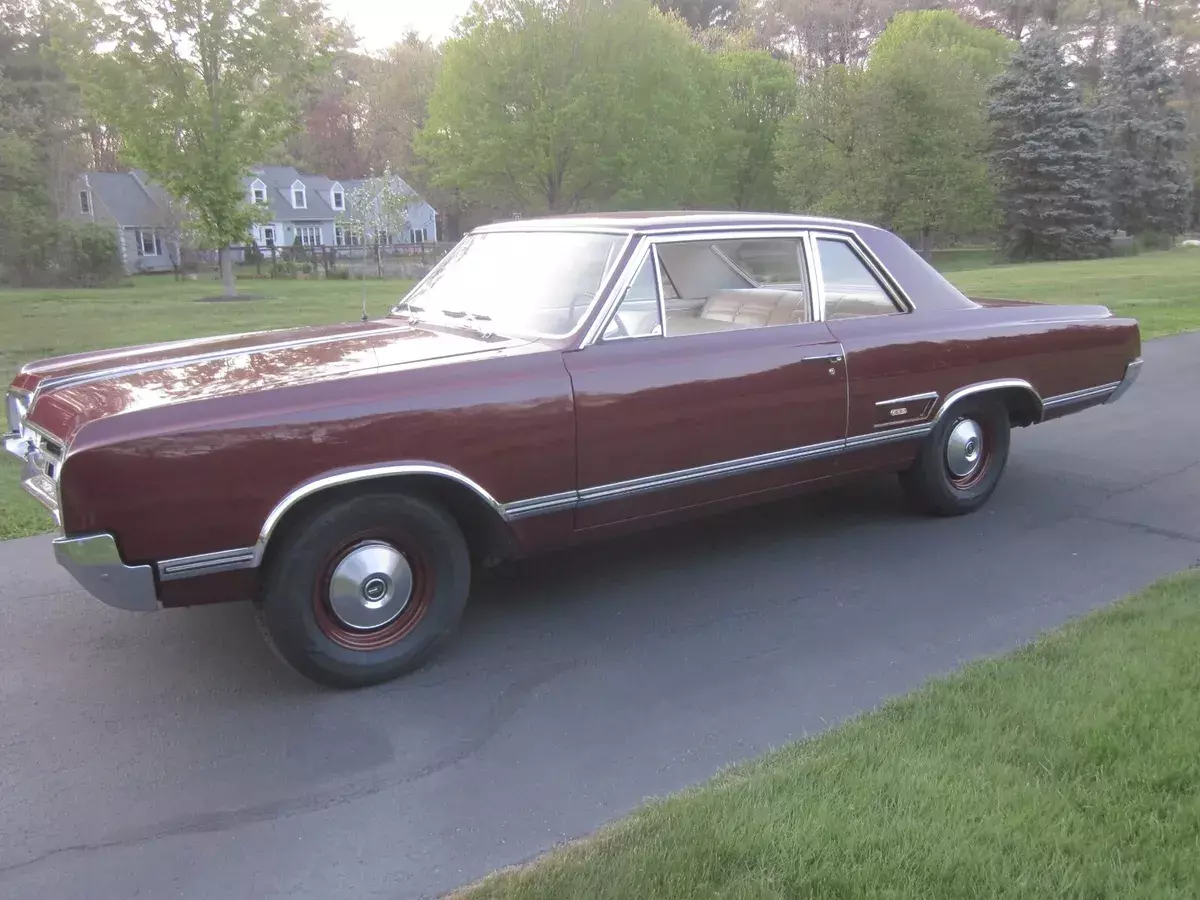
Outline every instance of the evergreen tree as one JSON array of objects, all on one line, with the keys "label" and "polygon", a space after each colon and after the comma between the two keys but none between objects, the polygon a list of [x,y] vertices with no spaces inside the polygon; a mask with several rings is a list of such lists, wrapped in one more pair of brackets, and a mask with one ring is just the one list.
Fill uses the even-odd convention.
[{"label": "evergreen tree", "polygon": [[992,85],[988,112],[993,128],[992,164],[1003,212],[1003,246],[1008,256],[1015,260],[1092,258],[1107,253],[1111,231],[1111,218],[1105,190],[1106,168],[1100,130],[1084,107],[1079,86],[1072,81],[1056,37],[1048,31],[1040,31],[1029,38]]},{"label": "evergreen tree", "polygon": [[1184,230],[1189,220],[1191,200],[1191,178],[1184,155],[1187,148],[1187,120],[1178,105],[1178,89],[1155,29],[1144,22],[1129,22],[1118,32],[1112,54],[1104,67],[1099,94],[1099,117],[1106,134],[1109,157],[1110,194],[1115,225],[1132,234],[1172,236]]}]

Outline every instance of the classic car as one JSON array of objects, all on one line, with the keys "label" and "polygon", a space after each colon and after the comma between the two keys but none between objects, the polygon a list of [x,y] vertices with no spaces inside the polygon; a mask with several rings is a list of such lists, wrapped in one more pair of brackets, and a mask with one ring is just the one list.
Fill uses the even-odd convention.
[{"label": "classic car", "polygon": [[422,664],[457,623],[467,601],[473,567],[877,473],[894,472],[918,508],[940,516],[977,510],[995,491],[1009,454],[1010,431],[1115,401],[1141,370],[1139,325],[1096,305],[1049,305],[965,297],[896,234],[860,223],[791,215],[690,212],[555,217],[495,224],[471,232],[383,318],[330,327],[310,327],[151,345],[48,359],[24,366],[7,393],[8,448],[25,460],[23,484],[56,518],[55,557],[89,593],[113,607],[141,611],[249,599],[278,654],[305,676],[324,684],[350,688],[389,680]]}]

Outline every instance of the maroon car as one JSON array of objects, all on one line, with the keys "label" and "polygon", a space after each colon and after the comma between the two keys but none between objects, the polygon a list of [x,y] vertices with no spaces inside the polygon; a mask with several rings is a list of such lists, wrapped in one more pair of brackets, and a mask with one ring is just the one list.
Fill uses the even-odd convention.
[{"label": "maroon car", "polygon": [[1141,368],[1139,325],[1100,306],[1056,306],[965,298],[894,234],[862,224],[785,215],[686,213],[553,218],[493,225],[470,233],[387,317],[375,321],[211,338],[54,358],[25,366],[7,394],[8,448],[25,460],[24,486],[53,513],[61,531],[54,544],[58,559],[89,592],[111,606],[134,611],[251,599],[277,651],[302,674],[325,684],[348,687],[389,680],[419,665],[458,621],[468,597],[472,566],[776,497],[865,473],[896,472],[915,504],[934,515],[958,515],[980,508],[996,487],[1008,457],[1010,430],[1118,399]]}]

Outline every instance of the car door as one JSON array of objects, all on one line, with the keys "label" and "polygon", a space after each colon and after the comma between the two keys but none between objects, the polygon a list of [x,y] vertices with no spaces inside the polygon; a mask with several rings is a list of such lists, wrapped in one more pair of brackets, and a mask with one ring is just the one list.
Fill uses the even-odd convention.
[{"label": "car door", "polygon": [[807,238],[802,234],[715,233],[650,239],[632,259],[595,329],[593,341],[563,355],[575,394],[579,504],[576,528],[591,528],[779,488],[833,474],[846,433],[847,376],[842,347],[824,323],[816,321]]}]

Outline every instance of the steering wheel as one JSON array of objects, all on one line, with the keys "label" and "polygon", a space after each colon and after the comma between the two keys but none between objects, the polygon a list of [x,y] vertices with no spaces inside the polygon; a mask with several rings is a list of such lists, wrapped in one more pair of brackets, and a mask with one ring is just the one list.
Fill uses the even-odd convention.
[{"label": "steering wheel", "polygon": [[[604,337],[610,337],[625,338],[632,336],[621,317],[618,310],[613,316],[605,330]],[[610,335],[608,332],[615,327],[616,331],[616,335]]]}]

